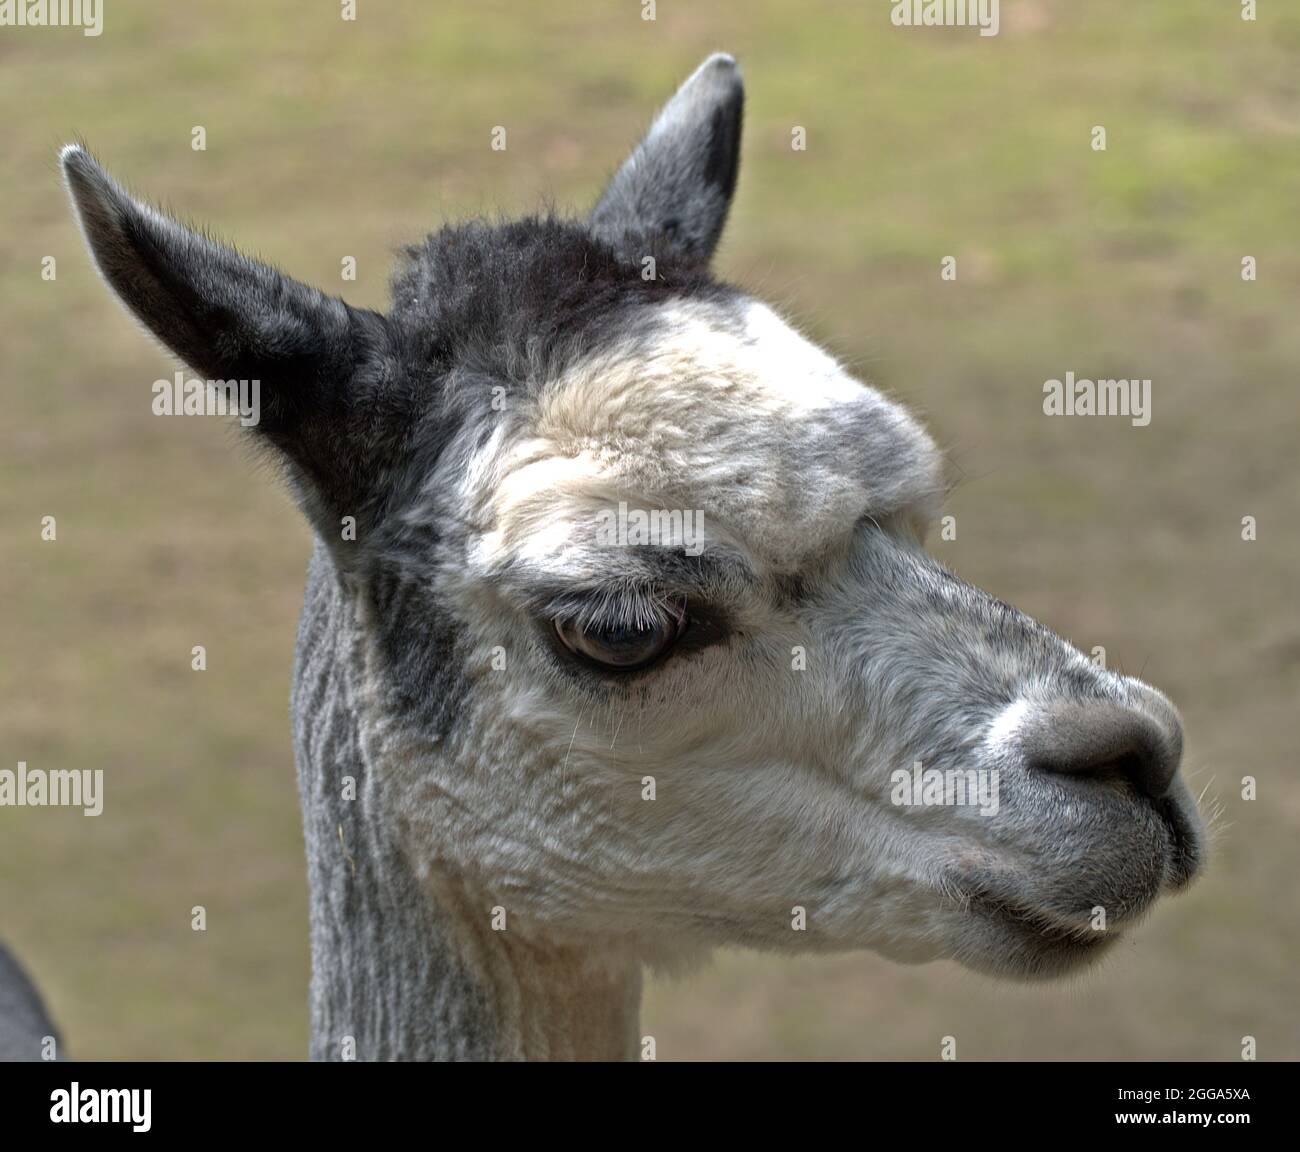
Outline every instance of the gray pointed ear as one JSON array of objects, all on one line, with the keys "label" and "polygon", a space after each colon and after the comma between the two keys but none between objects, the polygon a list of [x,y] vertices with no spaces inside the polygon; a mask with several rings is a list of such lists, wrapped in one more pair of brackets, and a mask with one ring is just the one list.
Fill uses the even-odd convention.
[{"label": "gray pointed ear", "polygon": [[744,94],[738,65],[731,56],[719,53],[708,58],[682,86],[657,117],[646,136],[611,181],[589,220],[593,233],[627,255],[639,256],[648,244],[662,244],[683,257],[706,264],[714,252],[727,217],[738,174]]},{"label": "gray pointed ear", "polygon": [[140,322],[205,381],[259,380],[256,436],[275,446],[289,464],[309,514],[329,509],[353,513],[363,499],[368,443],[366,422],[383,381],[388,332],[384,316],[353,308],[186,227],[126,194],[83,147],[71,144],[61,154],[62,169],[86,241],[105,280]]}]

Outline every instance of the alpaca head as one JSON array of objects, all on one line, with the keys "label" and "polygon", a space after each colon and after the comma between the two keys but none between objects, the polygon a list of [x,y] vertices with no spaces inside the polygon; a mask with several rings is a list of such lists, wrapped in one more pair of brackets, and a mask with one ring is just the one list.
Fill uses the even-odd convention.
[{"label": "alpaca head", "polygon": [[543,219],[445,228],[404,254],[387,316],[352,308],[223,247],[129,198],[80,147],[66,149],[62,164],[88,241],[105,279],[146,326],[204,378],[260,380],[258,438],[281,459],[347,593],[354,702],[374,805],[434,898],[450,884],[479,907],[504,906],[514,931],[623,948],[654,959],[724,944],[826,949],[872,948],[902,959],[952,956],[979,968],[1026,975],[1054,973],[1100,953],[1159,896],[1192,878],[1203,850],[1195,806],[1178,772],[1182,731],[1172,705],[1146,684],[1102,670],[1037,622],[948,574],[922,548],[943,485],[938,451],[915,421],[756,301],[707,271],[736,183],[743,89],[733,60],[712,56],[667,105],[586,221]]}]

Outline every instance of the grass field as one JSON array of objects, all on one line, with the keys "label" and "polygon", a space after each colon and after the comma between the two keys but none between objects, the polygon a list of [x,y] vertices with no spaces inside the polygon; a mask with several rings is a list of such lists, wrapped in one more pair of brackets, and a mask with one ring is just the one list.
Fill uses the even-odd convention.
[{"label": "grass field", "polygon": [[[0,935],[37,971],[74,1054],[90,1058],[300,1058],[307,1048],[306,883],[287,715],[289,673],[309,535],[288,498],[216,422],[155,419],[148,386],[176,366],[124,316],[94,275],[58,184],[57,146],[80,134],[123,181],[306,280],[381,308],[393,248],[452,218],[556,204],[585,206],[672,87],[711,49],[735,52],[748,81],[745,165],[719,267],[927,417],[962,480],[950,503],[959,536],[934,548],[955,571],[1168,692],[1184,713],[1190,781],[1224,806],[1211,870],[1090,976],[1066,986],[1000,986],[944,964],[905,969],[865,955],[795,959],[725,953],[700,973],[650,985],[643,1030],[657,1037],[659,1058],[935,1058],[946,1034],[964,1058],[1237,1058],[1243,1035],[1256,1036],[1261,1059],[1300,1058],[1300,780],[1297,775],[1300,615],[1295,611],[1300,267],[1300,7],[1262,1],[1258,23],[1241,22],[1236,0],[1002,0],[1002,33],[891,27],[886,0],[657,5],[656,21],[641,20],[641,3],[359,2],[356,23],[341,21],[337,4],[107,0],[102,37],[65,29],[0,28],[0,317],[0,605],[0,765],[105,770],[105,812],[0,809]],[[1045,419],[1041,385],[1066,373],[1152,379],[1153,421]],[[207,908],[207,933],[190,931],[192,906]],[[208,671],[190,671],[192,646],[206,646]],[[1258,282],[1242,282],[1242,257],[1258,258]],[[57,517],[57,542],[41,541],[41,517]],[[505,153],[488,146],[495,125],[509,130]],[[1241,800],[1242,777],[1258,779],[1259,800]],[[946,255],[958,258],[956,283],[939,279]],[[1258,540],[1241,540],[1242,516],[1256,517]],[[357,259],[356,283],[339,279],[344,256]],[[1090,147],[1093,126],[1107,128],[1107,151]],[[790,148],[794,125],[807,129],[807,151]]]}]

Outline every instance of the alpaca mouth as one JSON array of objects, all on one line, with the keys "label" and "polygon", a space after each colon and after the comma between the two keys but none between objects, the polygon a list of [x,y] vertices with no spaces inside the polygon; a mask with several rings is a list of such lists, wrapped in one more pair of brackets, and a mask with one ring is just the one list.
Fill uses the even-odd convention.
[{"label": "alpaca mouth", "polygon": [[1164,825],[1168,838],[1168,849],[1165,862],[1165,887],[1170,891],[1178,891],[1190,884],[1200,870],[1204,858],[1203,835],[1199,823],[1194,815],[1190,815],[1171,797],[1167,796],[1152,803]]},{"label": "alpaca mouth", "polygon": [[955,952],[958,960],[977,970],[1032,979],[1053,977],[1094,961],[1121,937],[1122,932],[1144,915],[1163,893],[1184,889],[1200,870],[1203,856],[1202,833],[1195,815],[1171,796],[1146,802],[1158,817],[1162,843],[1150,874],[1131,891],[1102,898],[1075,891],[1067,897],[1068,885],[1058,884],[1059,900],[1049,894],[1039,901],[1026,895],[1030,885],[1010,882],[1006,875],[965,876],[960,884],[963,908],[968,918]]},{"label": "alpaca mouth", "polygon": [[1047,979],[1092,962],[1120,938],[1120,929],[1113,927],[1097,928],[1093,919],[1068,920],[1048,910],[981,890],[970,895],[966,906],[979,925],[976,939],[963,941],[957,950],[957,959],[969,967],[997,975]]},{"label": "alpaca mouth", "polygon": [[1017,934],[1030,937],[1047,945],[1080,946],[1088,948],[1117,937],[1119,929],[1104,930],[1093,927],[1094,921],[1084,918],[1072,920],[1046,909],[996,896],[990,893],[977,893],[971,897],[969,907],[977,914]]}]

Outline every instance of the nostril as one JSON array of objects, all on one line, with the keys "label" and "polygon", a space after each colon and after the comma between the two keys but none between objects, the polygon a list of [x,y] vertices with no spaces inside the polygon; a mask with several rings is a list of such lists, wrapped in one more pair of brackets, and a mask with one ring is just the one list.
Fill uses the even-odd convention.
[{"label": "nostril", "polygon": [[1115,780],[1127,780],[1146,795],[1156,800],[1169,790],[1181,761],[1181,729],[1171,707],[1165,704],[1166,715],[1157,716],[1147,711],[1114,702],[1095,700],[1057,700],[1027,717],[1018,736],[1022,753],[1029,767],[1040,771]]}]

